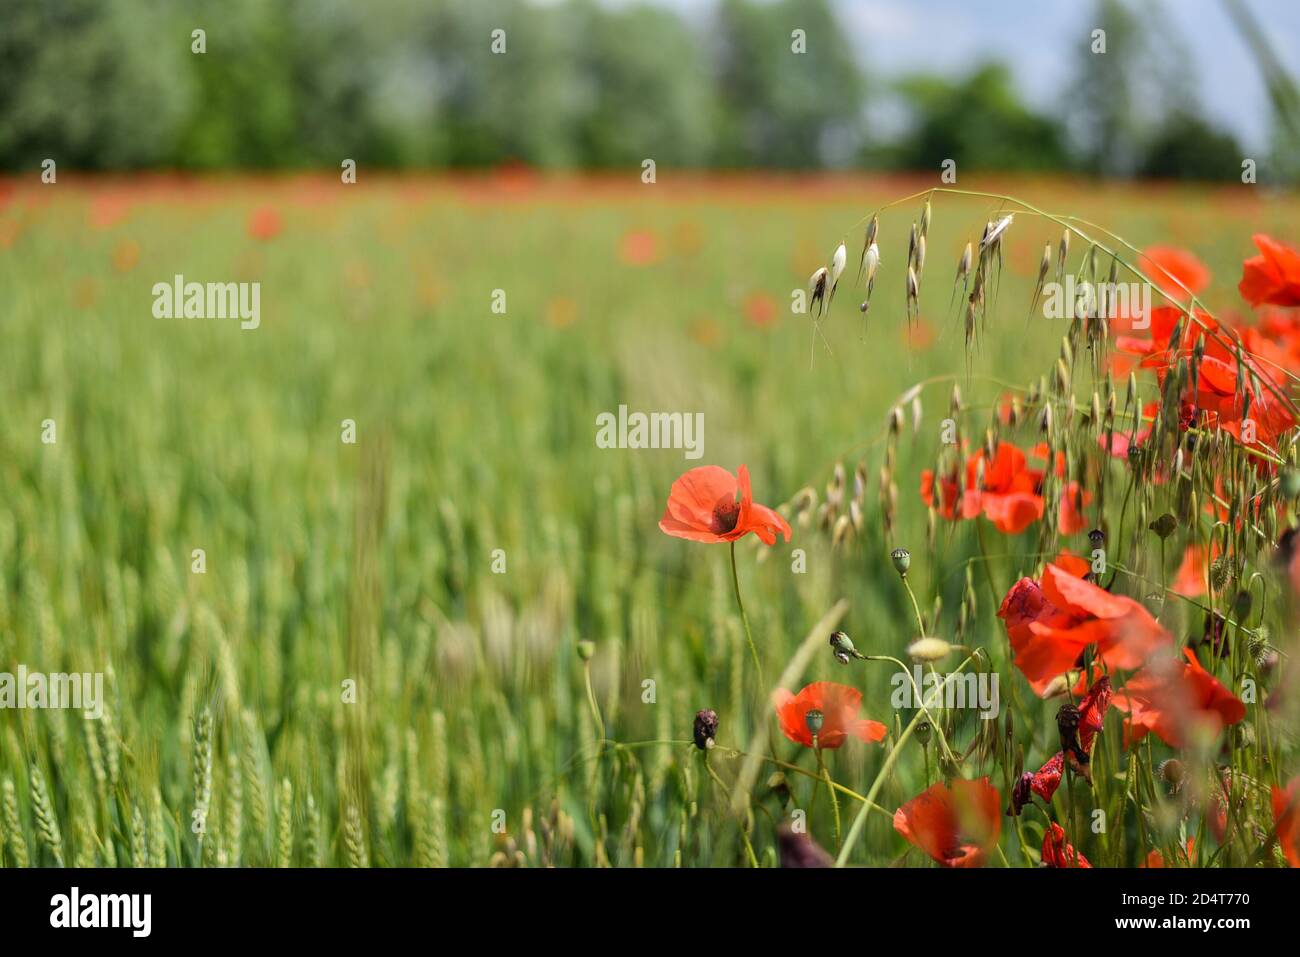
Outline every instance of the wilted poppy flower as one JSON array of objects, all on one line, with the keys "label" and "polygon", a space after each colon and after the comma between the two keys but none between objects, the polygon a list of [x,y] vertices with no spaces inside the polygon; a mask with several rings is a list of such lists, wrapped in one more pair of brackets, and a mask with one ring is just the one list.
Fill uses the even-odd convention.
[{"label": "wilted poppy flower", "polygon": [[1194,254],[1180,248],[1156,245],[1144,250],[1138,264],[1156,286],[1163,292],[1180,301],[1187,301],[1187,291],[1197,295],[1207,287],[1210,279],[1209,271]]},{"label": "wilted poppy flower", "polygon": [[673,483],[665,512],[659,523],[661,530],[672,536],[700,542],[731,542],[753,531],[765,544],[774,545],[778,531],[789,541],[792,532],[788,523],[780,514],[765,506],[753,502],[749,474],[746,466],[741,465],[736,476],[717,466],[705,466],[691,469]]},{"label": "wilted poppy flower", "polygon": [[696,747],[701,750],[707,750],[712,747],[718,733],[719,721],[717,713],[710,709],[704,709],[697,712],[693,726],[693,736]]},{"label": "wilted poppy flower", "polygon": [[1092,868],[1088,860],[1067,841],[1064,829],[1058,824],[1052,821],[1044,834],[1042,849],[1042,861],[1047,867],[1060,868],[1076,867],[1083,868]]},{"label": "wilted poppy flower", "polygon": [[1202,667],[1191,649],[1183,648],[1186,662],[1170,657],[1153,660],[1134,676],[1115,695],[1114,706],[1130,714],[1125,726],[1126,746],[1153,732],[1169,745],[1180,748],[1190,743],[1193,729],[1200,728],[1210,735],[1217,735],[1224,727],[1238,723],[1245,717],[1245,705],[1213,676]]},{"label": "wilted poppy flower", "polygon": [[1244,261],[1242,277],[1238,289],[1243,298],[1253,306],[1267,304],[1290,307],[1300,306],[1300,253],[1276,241],[1264,234],[1257,234],[1252,237],[1261,254]]},{"label": "wilted poppy flower", "polygon": [[805,832],[795,830],[789,823],[783,823],[777,830],[779,861],[782,868],[829,868],[834,866],[834,859]]},{"label": "wilted poppy flower", "polygon": [[788,739],[808,747],[813,747],[813,725],[817,727],[816,746],[820,749],[835,749],[841,747],[850,735],[868,743],[883,740],[887,731],[886,726],[880,722],[858,717],[863,695],[855,688],[832,682],[816,682],[806,686],[796,695],[785,689],[778,689],[773,695],[773,701],[782,731]]},{"label": "wilted poppy flower", "polygon": [[279,234],[282,228],[281,217],[275,208],[268,206],[263,206],[253,211],[249,218],[247,227],[249,235],[253,238],[265,241],[273,238]]},{"label": "wilted poppy flower", "polygon": [[978,780],[955,779],[950,788],[938,782],[900,807],[894,815],[894,829],[909,842],[946,867],[982,867],[989,850],[997,843],[1001,831],[1000,795],[985,777]]},{"label": "wilted poppy flower", "polygon": [[1074,668],[1086,647],[1096,644],[1097,658],[1110,669],[1134,669],[1140,667],[1153,650],[1173,643],[1172,637],[1139,602],[1126,596],[1114,595],[1081,577],[1090,569],[1087,562],[1074,556],[1063,556],[1044,568],[1041,583],[1028,578],[1019,579],[1006,594],[997,615],[1004,620],[1015,655],[1014,662],[1040,697],[1056,677]]},{"label": "wilted poppy flower", "polygon": [[1291,867],[1300,867],[1300,777],[1295,777],[1287,784],[1285,789],[1275,786],[1271,789],[1271,801],[1278,843]]},{"label": "wilted poppy flower", "polygon": [[[1078,722],[1075,730],[1077,751],[1072,749],[1069,757],[1073,771],[1086,779],[1090,776],[1088,761],[1093,740],[1103,727],[1105,713],[1112,699],[1112,688],[1109,676],[1101,675],[1093,684],[1077,706]],[[1063,749],[1052,756],[1036,773],[1025,772],[1013,793],[1012,802],[1006,813],[1013,816],[1018,815],[1025,804],[1030,802],[1031,792],[1037,794],[1045,801],[1050,802],[1059,786],[1064,772],[1065,753]]]}]

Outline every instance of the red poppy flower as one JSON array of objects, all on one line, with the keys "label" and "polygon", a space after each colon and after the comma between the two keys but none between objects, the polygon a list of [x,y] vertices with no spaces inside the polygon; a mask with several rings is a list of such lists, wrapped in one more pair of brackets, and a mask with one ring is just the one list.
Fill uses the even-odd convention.
[{"label": "red poppy flower", "polygon": [[755,292],[747,296],[743,305],[744,316],[749,323],[756,327],[762,328],[772,325],[778,319],[778,309],[776,299],[764,292]]},{"label": "red poppy flower", "polygon": [[1210,279],[1209,271],[1194,254],[1180,248],[1155,245],[1144,250],[1138,264],[1160,290],[1176,300],[1186,302],[1188,291],[1197,295],[1207,287]]},{"label": "red poppy flower", "polygon": [[981,867],[990,849],[997,843],[1001,829],[999,792],[984,778],[977,780],[955,779],[950,788],[938,782],[900,807],[894,815],[894,829],[909,842],[946,867]]},{"label": "red poppy flower", "polygon": [[1090,566],[1072,555],[1068,561],[1059,560],[1045,567],[1041,583],[1024,577],[1011,587],[997,614],[1004,620],[1015,656],[1014,662],[1038,694],[1043,696],[1053,679],[1074,667],[1086,646],[1097,645],[1097,658],[1109,668],[1136,669],[1156,648],[1172,644],[1173,639],[1140,603],[1126,596],[1114,595],[1082,578]]},{"label": "red poppy flower", "polygon": [[1246,715],[1245,705],[1213,676],[1202,667],[1191,649],[1183,648],[1186,663],[1171,657],[1160,658],[1147,664],[1115,694],[1114,706],[1130,714],[1125,726],[1126,746],[1153,732],[1169,745],[1178,748],[1186,746],[1196,728],[1216,736],[1224,727],[1240,722]]},{"label": "red poppy flower", "polygon": [[775,544],[778,531],[788,542],[792,533],[789,524],[780,514],[765,506],[753,502],[749,474],[746,466],[741,465],[737,477],[717,466],[705,466],[691,469],[673,483],[665,512],[659,523],[661,530],[672,536],[700,542],[727,542],[737,540],[752,531],[767,545]]},{"label": "red poppy flower", "polygon": [[1261,255],[1246,260],[1243,264],[1243,274],[1238,289],[1243,298],[1253,306],[1258,306],[1264,303],[1289,307],[1300,306],[1300,253],[1276,241],[1264,234],[1256,234],[1252,238]]},{"label": "red poppy flower", "polygon": [[[1224,325],[1200,309],[1194,310],[1195,323],[1186,322],[1186,310],[1173,306],[1162,306],[1151,310],[1149,337],[1132,336],[1122,322],[1113,322],[1116,350],[1141,357],[1140,366],[1153,369],[1162,388],[1169,371],[1185,360],[1195,364],[1195,382],[1181,398],[1181,426],[1185,429],[1197,425],[1225,428],[1248,446],[1272,445],[1278,436],[1295,424],[1294,415],[1275,393],[1287,390],[1286,372],[1300,359],[1300,353],[1293,353],[1285,335],[1280,335],[1276,322],[1266,331],[1253,328],[1237,329]],[[1254,437],[1244,437],[1247,406],[1244,396],[1249,393],[1249,417]],[[1175,344],[1173,332],[1182,326],[1182,332]]]},{"label": "red poppy flower", "polygon": [[1271,801],[1278,843],[1291,867],[1300,867],[1300,777],[1295,777],[1286,785],[1285,789],[1274,786],[1271,791]]},{"label": "red poppy flower", "polygon": [[1185,846],[1178,848],[1175,854],[1175,865],[1168,865],[1164,855],[1159,849],[1154,849],[1149,852],[1142,867],[1147,868],[1165,868],[1169,866],[1191,866],[1190,862],[1194,860],[1195,842],[1195,837],[1188,837]]},{"label": "red poppy flower", "polygon": [[1208,553],[1204,546],[1193,544],[1188,546],[1171,586],[1172,590],[1187,597],[1197,597],[1206,593],[1207,570],[1209,563],[1218,556],[1220,549],[1217,541]]},{"label": "red poppy flower", "polygon": [[1047,867],[1060,868],[1074,867],[1085,868],[1092,868],[1085,857],[1069,844],[1063,828],[1053,821],[1045,832],[1042,848],[1042,861]]},{"label": "red poppy flower", "polygon": [[781,729],[787,738],[806,747],[813,747],[813,736],[808,717],[810,712],[820,712],[821,722],[817,735],[816,746],[820,749],[835,749],[841,747],[850,735],[866,742],[880,742],[885,736],[888,728],[880,722],[858,717],[863,695],[855,688],[832,682],[816,682],[806,686],[796,695],[784,689],[778,689],[772,696]]},{"label": "red poppy flower", "polygon": [[248,233],[253,238],[261,240],[270,240],[279,234],[282,228],[282,223],[280,215],[272,206],[262,206],[255,210],[251,215],[248,221]]},{"label": "red poppy flower", "polygon": [[[1232,776],[1229,770],[1222,774],[1217,791],[1209,797],[1206,817],[1207,822],[1215,838],[1219,843],[1223,843],[1227,832],[1229,806],[1231,799]],[[1240,796],[1235,803],[1236,810],[1240,811],[1243,801]]]},{"label": "red poppy flower", "polygon": [[654,232],[647,230],[628,230],[620,240],[619,257],[623,263],[633,266],[644,266],[654,264],[659,259],[658,240],[657,236]]},{"label": "red poppy flower", "polygon": [[[936,508],[946,520],[974,519],[983,514],[1004,534],[1018,534],[1043,517],[1045,508],[1042,490],[1049,453],[1046,444],[1041,444],[1032,450],[1032,457],[1045,461],[1042,469],[1030,466],[1028,454],[1008,442],[1000,442],[991,460],[982,449],[966,459],[963,484],[955,468],[951,474],[936,476],[932,470],[922,471],[920,493],[926,505]],[[1081,510],[1091,499],[1091,494],[1070,481],[1064,488],[1058,516],[1058,528],[1064,534],[1073,534],[1087,527]],[[1056,476],[1064,477],[1064,455],[1058,453],[1053,464]]]}]

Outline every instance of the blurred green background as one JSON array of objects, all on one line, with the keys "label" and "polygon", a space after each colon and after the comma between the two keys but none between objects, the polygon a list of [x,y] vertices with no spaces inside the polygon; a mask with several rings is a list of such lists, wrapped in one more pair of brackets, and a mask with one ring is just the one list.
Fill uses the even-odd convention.
[{"label": "blurred green background", "polygon": [[[0,169],[33,169],[46,157],[83,169],[336,168],[344,156],[366,167],[473,167],[515,162],[541,167],[612,168],[639,164],[644,157],[675,167],[935,169],[947,157],[964,170],[1039,170],[1224,180],[1239,179],[1243,152],[1259,161],[1261,182],[1291,180],[1297,168],[1297,96],[1276,41],[1296,32],[1290,4],[1203,0],[1186,4],[1101,0],[1064,6],[1044,25],[1034,4],[961,4],[940,0],[899,7],[888,0],[727,0],[667,3],[404,0],[219,0],[4,0],[0,33]],[[1209,111],[1203,94],[1228,89],[1258,128],[1247,145],[1226,125],[1221,93]],[[933,36],[937,52],[967,32],[990,49],[955,65],[916,41],[918,30]],[[891,18],[914,17],[904,43],[890,33]],[[193,29],[206,30],[206,53],[191,53]],[[913,52],[902,64],[887,55],[896,41]],[[1093,52],[1093,30],[1105,30],[1105,55]],[[504,55],[491,52],[495,29],[504,30]],[[792,53],[794,30],[803,30],[804,54]],[[1206,50],[1208,29],[1224,41]]]}]

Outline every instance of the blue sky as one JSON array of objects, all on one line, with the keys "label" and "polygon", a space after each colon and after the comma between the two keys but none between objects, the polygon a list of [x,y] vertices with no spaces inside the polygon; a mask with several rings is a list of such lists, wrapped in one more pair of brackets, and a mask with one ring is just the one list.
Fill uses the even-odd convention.
[{"label": "blue sky", "polygon": [[[832,0],[869,73],[886,78],[921,70],[958,75],[984,59],[997,58],[1011,66],[1026,101],[1049,113],[1059,107],[1075,66],[1077,37],[1091,33],[1094,0]],[[1194,62],[1191,71],[1204,112],[1213,122],[1231,131],[1245,148],[1258,150],[1268,145],[1270,108],[1257,67],[1220,0],[1127,0],[1132,10],[1158,9]],[[1300,0],[1244,0],[1268,32],[1274,51],[1295,77],[1300,75]],[[708,14],[715,0],[659,0],[691,17]]]}]

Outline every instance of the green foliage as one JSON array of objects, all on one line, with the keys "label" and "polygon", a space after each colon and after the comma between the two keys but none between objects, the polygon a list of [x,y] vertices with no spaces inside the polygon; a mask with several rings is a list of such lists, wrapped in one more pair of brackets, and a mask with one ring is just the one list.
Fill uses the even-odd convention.
[{"label": "green foliage", "polygon": [[936,168],[943,159],[954,159],[960,171],[1011,170],[1060,170],[1067,162],[1060,129],[1053,121],[1030,112],[1019,102],[1008,70],[999,64],[987,64],[976,69],[963,80],[951,81],[925,76],[902,81],[899,88],[912,109],[914,127],[895,148],[897,166],[910,169]]}]

